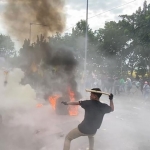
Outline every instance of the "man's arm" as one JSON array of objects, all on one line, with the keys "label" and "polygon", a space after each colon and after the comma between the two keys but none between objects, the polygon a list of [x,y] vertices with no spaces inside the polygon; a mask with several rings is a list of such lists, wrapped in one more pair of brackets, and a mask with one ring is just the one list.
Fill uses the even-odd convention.
[{"label": "man's arm", "polygon": [[110,106],[112,111],[114,111],[114,105],[113,100],[110,100]]},{"label": "man's arm", "polygon": [[113,98],[113,94],[110,94],[109,97],[110,103],[111,111],[114,111],[114,107]]},{"label": "man's arm", "polygon": [[62,104],[67,105],[79,105],[79,102],[62,102]]}]

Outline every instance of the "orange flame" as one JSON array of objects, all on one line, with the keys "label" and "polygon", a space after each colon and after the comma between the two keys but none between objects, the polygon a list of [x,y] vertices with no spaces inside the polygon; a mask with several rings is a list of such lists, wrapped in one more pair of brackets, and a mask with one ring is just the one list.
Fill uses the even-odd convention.
[{"label": "orange flame", "polygon": [[56,107],[56,103],[57,99],[61,96],[57,95],[54,95],[49,97],[49,101],[52,106],[52,107],[55,111]]},{"label": "orange flame", "polygon": [[36,105],[36,108],[40,108],[43,107],[43,104],[40,104],[40,103]]},{"label": "orange flame", "polygon": [[[78,115],[78,106],[69,106],[69,114],[70,116],[74,116]],[[75,95],[73,91],[69,88],[68,87],[69,97],[71,102],[74,102],[75,100]]]}]

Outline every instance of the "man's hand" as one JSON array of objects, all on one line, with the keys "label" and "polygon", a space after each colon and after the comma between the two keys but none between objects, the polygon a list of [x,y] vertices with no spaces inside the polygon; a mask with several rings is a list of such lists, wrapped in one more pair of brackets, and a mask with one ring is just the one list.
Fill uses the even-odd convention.
[{"label": "man's hand", "polygon": [[62,101],[61,103],[65,105],[68,105],[67,102]]},{"label": "man's hand", "polygon": [[79,102],[78,101],[72,102],[66,102],[62,101],[61,103],[65,105],[79,105]]},{"label": "man's hand", "polygon": [[109,96],[110,102],[111,111],[114,111],[114,105],[113,100],[113,96],[112,92]]},{"label": "man's hand", "polygon": [[109,96],[109,99],[112,100],[113,100],[113,96],[112,92]]}]

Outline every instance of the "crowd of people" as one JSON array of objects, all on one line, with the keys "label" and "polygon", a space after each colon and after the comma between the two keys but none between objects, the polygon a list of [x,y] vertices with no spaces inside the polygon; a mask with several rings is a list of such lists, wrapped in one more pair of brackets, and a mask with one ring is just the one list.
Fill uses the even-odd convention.
[{"label": "crowd of people", "polygon": [[86,87],[90,88],[93,87],[101,87],[102,90],[110,93],[114,93],[114,95],[129,94],[127,95],[135,94],[135,92],[141,92],[143,96],[144,99],[149,99],[150,97],[150,79],[143,79],[141,78],[137,80],[133,78],[133,79],[126,77],[128,78],[118,77],[110,77],[105,75],[101,75],[99,78],[96,76],[92,76],[88,78],[87,79],[86,83]]}]

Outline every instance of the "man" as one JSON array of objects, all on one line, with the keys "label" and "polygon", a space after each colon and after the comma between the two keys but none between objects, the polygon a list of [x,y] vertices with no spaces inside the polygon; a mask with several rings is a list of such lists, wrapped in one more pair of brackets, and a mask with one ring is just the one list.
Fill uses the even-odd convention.
[{"label": "man", "polygon": [[147,81],[146,80],[143,86],[143,93],[144,99],[148,100],[147,99],[149,98],[150,90],[150,86],[149,86]]},{"label": "man", "polygon": [[118,94],[119,96],[120,92],[120,82],[119,78],[116,78],[114,82],[114,94],[117,95]]},{"label": "man", "polygon": [[120,80],[120,90],[121,92],[125,92],[125,82],[123,78],[123,76]]},{"label": "man", "polygon": [[7,84],[8,76],[9,72],[10,71],[6,70],[4,72],[5,77],[4,86],[8,85]]},{"label": "man", "polygon": [[127,78],[126,82],[126,86],[127,94],[130,94],[130,90],[132,89],[132,83],[130,78]]},{"label": "man", "polygon": [[[94,136],[99,128],[100,128],[103,118],[106,113],[111,113],[109,112],[114,111],[113,96],[113,94],[110,94],[109,96],[110,102],[110,106],[109,106],[106,104],[100,102],[99,100],[102,94],[98,93],[95,93],[91,92],[90,99],[90,100],[75,102],[61,102],[65,105],[80,105],[84,110],[85,108],[85,114],[84,119],[78,126],[78,127],[69,132],[65,139],[64,146],[63,150],[70,150],[70,143],[72,140],[81,136],[88,136],[89,140],[89,150],[93,150],[94,144]],[[98,88],[93,88],[92,90],[98,91],[102,91]]]}]

